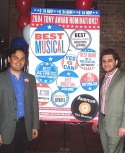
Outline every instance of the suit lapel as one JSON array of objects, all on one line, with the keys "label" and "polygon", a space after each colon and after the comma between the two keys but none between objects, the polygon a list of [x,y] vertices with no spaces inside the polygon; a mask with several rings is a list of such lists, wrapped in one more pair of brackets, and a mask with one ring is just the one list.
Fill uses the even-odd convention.
[{"label": "suit lapel", "polygon": [[28,90],[29,79],[25,72],[24,73],[24,92],[25,96]]},{"label": "suit lapel", "polygon": [[[8,70],[4,72],[4,76],[5,84],[7,87],[8,89],[9,87],[10,93],[11,91],[13,95],[15,95],[14,90],[10,77]],[[25,96],[28,90],[29,82],[29,78],[27,74],[27,73],[24,72],[24,94]]]},{"label": "suit lapel", "polygon": [[[114,75],[110,83],[106,93],[106,99],[107,99],[110,92],[110,88],[111,88],[113,84],[117,82],[119,75],[120,77],[121,70],[119,68]],[[102,86],[105,75],[104,75],[101,82],[100,91],[100,98],[102,95]],[[101,105],[101,104],[100,103],[100,105]]]},{"label": "suit lapel", "polygon": [[11,89],[9,89],[10,91],[10,93],[11,91],[13,95],[15,95],[14,90],[10,77],[8,70],[4,72],[4,76],[5,84],[8,86],[6,87]]},{"label": "suit lapel", "polygon": [[117,80],[120,75],[120,70],[118,69],[114,75],[109,85],[108,89],[112,88],[111,87]]},{"label": "suit lapel", "polygon": [[100,88],[99,86],[100,90],[100,97],[102,93],[102,89],[103,81],[105,77],[105,75],[103,75],[103,76],[100,80]]}]

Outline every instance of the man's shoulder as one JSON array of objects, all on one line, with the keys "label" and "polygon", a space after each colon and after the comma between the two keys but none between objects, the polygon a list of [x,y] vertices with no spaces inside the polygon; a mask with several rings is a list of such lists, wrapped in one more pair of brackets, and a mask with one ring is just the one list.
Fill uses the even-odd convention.
[{"label": "man's shoulder", "polygon": [[24,77],[27,78],[33,78],[34,80],[35,76],[34,75],[27,72],[24,72]]},{"label": "man's shoulder", "polygon": [[4,76],[8,75],[8,70],[4,70],[6,71],[2,71],[0,74],[0,77],[4,77]]},{"label": "man's shoulder", "polygon": [[125,75],[125,71],[120,69],[118,69],[116,73],[116,74],[121,75],[125,76],[123,75]]},{"label": "man's shoulder", "polygon": [[120,81],[125,82],[125,71],[123,70],[118,69],[118,71],[117,71],[115,76],[113,77],[115,77]]}]

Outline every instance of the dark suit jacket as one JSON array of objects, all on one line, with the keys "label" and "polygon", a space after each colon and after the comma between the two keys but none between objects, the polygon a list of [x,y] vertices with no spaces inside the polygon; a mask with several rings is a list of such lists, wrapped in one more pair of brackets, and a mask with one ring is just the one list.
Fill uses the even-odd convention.
[{"label": "dark suit jacket", "polygon": [[[125,128],[125,72],[118,69],[114,75],[111,81],[106,94],[106,112],[105,116],[106,122],[106,130],[108,135],[112,137],[116,137],[118,136],[117,133],[119,128]],[[99,115],[99,127],[100,129],[102,125],[100,124],[101,122],[101,115]],[[101,91],[102,89],[100,87],[100,98],[101,96]],[[101,107],[101,102],[100,104],[100,109]]]},{"label": "dark suit jacket", "polygon": [[[0,73],[0,135],[2,135],[3,140],[3,144],[9,144],[12,140],[15,132],[16,124],[16,97],[14,92],[13,85],[12,85],[8,71],[3,71],[5,72]],[[31,140],[32,138],[32,129],[37,129],[39,128],[38,101],[36,86],[36,81],[34,76],[30,74],[24,72],[24,106],[25,118],[25,122],[28,139]]]}]

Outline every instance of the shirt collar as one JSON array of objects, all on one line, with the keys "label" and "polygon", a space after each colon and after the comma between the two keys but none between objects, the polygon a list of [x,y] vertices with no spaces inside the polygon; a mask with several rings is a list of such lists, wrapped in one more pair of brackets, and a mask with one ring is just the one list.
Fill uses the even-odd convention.
[{"label": "shirt collar", "polygon": [[[8,68],[8,71],[10,75],[15,76],[15,75],[11,73],[10,68]],[[24,74],[25,73],[21,70],[20,76]]]},{"label": "shirt collar", "polygon": [[105,77],[109,78],[107,77],[112,78],[118,69],[117,67],[116,70],[113,72],[114,73],[108,76],[107,72],[105,75]]}]

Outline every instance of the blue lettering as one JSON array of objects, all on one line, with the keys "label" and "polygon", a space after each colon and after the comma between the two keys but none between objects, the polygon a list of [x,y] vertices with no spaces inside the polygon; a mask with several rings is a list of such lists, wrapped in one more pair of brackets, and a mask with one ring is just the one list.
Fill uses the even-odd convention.
[{"label": "blue lettering", "polygon": [[35,53],[37,54],[41,53],[41,41],[35,41]]},{"label": "blue lettering", "polygon": [[57,41],[55,39],[53,42],[53,52],[56,53],[57,53]]},{"label": "blue lettering", "polygon": [[46,42],[46,48],[47,46],[46,51],[48,53],[50,53],[50,41],[48,39]]},{"label": "blue lettering", "polygon": [[74,72],[74,66],[70,66],[64,65],[64,69],[69,70],[73,70]]}]

